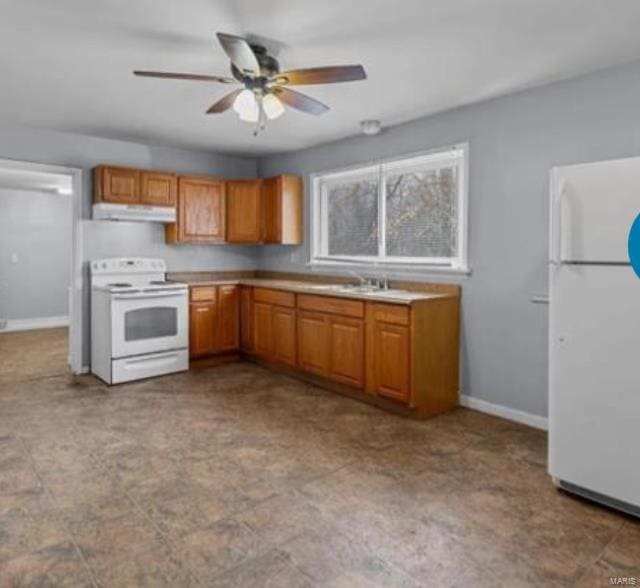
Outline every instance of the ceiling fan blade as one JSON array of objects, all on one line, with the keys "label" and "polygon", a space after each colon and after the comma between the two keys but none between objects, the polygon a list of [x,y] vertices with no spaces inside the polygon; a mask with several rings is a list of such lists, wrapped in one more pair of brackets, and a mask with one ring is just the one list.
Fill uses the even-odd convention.
[{"label": "ceiling fan blade", "polygon": [[239,88],[229,93],[219,100],[212,105],[206,112],[207,114],[220,113],[224,112],[230,108],[233,104],[235,100],[239,93],[243,91],[244,88]]},{"label": "ceiling fan blade", "polygon": [[204,81],[226,83],[233,83],[236,81],[231,78],[221,76],[201,74],[179,73],[167,72],[134,70],[134,75],[144,77],[185,80]]},{"label": "ceiling fan blade", "polygon": [[362,65],[348,65],[346,66],[333,66],[301,69],[282,72],[274,76],[276,83],[286,85],[306,85],[336,83],[361,80],[366,78],[366,74]]},{"label": "ceiling fan blade", "polygon": [[291,90],[287,88],[275,87],[272,90],[275,95],[284,103],[294,108],[310,114],[319,115],[323,114],[329,110],[329,107],[317,100],[299,92]]},{"label": "ceiling fan blade", "polygon": [[233,65],[243,73],[249,75],[256,76],[260,75],[260,66],[257,58],[253,50],[247,40],[241,37],[224,33],[217,33],[217,37],[223,49],[231,61]]}]

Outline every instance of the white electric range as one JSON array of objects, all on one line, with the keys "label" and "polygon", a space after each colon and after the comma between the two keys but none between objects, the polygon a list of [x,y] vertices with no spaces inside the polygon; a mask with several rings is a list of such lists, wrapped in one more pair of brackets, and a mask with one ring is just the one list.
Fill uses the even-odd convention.
[{"label": "white electric range", "polygon": [[90,262],[91,286],[91,371],[107,383],[113,384],[188,370],[188,288],[186,284],[169,282],[165,280],[166,264],[162,259],[136,258],[108,258]]}]

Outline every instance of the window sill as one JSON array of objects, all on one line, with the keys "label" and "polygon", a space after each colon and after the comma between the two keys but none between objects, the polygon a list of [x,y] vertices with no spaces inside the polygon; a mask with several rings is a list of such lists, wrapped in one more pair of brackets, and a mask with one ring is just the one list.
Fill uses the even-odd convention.
[{"label": "window sill", "polygon": [[470,267],[454,267],[443,265],[435,265],[416,263],[367,263],[352,261],[339,261],[324,259],[321,260],[317,259],[311,261],[306,264],[310,269],[328,269],[359,270],[363,272],[377,274],[395,274],[428,275],[433,274],[444,275],[467,276],[471,275],[472,271]]}]

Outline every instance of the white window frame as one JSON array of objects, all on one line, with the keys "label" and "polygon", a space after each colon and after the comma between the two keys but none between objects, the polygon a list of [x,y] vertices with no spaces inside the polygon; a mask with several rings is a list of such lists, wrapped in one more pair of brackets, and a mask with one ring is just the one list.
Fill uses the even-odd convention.
[{"label": "white window frame", "polygon": [[[468,143],[461,143],[452,146],[337,170],[316,173],[311,175],[311,230],[310,266],[338,266],[349,267],[397,269],[410,268],[446,273],[470,273],[468,262]],[[384,173],[396,169],[409,170],[413,167],[423,170],[430,167],[439,169],[448,163],[457,167],[458,189],[458,232],[457,236],[458,254],[456,258],[439,258],[384,256],[386,231],[380,232],[378,243],[379,252],[377,256],[341,256],[328,254],[328,223],[322,221],[326,216],[327,187],[333,182],[356,178],[365,175],[369,178],[372,172],[378,174],[380,190],[378,206],[379,226],[384,226],[386,214],[386,201]]]}]

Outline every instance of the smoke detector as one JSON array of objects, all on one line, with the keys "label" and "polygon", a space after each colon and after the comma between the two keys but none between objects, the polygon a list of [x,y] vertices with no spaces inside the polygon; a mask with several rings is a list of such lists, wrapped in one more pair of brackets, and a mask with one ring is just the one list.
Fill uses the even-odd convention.
[{"label": "smoke detector", "polygon": [[381,130],[381,124],[379,120],[372,119],[368,120],[364,120],[360,122],[361,129],[364,134],[370,136],[377,135]]}]

